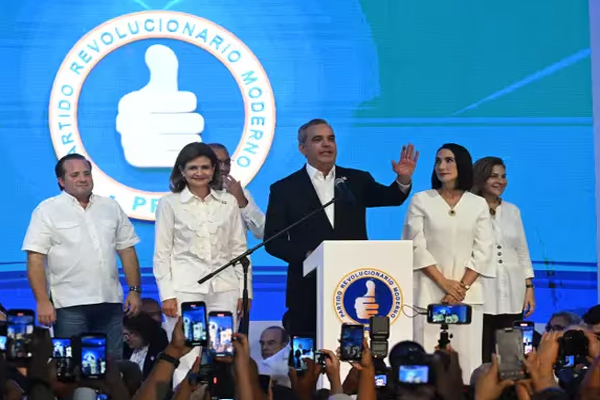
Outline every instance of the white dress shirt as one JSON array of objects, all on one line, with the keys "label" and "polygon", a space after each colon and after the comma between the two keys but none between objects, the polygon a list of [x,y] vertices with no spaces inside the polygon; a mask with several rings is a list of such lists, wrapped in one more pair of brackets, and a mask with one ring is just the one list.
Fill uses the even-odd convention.
[{"label": "white dress shirt", "polygon": [[248,203],[246,206],[240,209],[241,213],[242,219],[247,230],[251,231],[256,239],[263,239],[264,233],[265,219],[265,215],[255,202],[252,196],[248,190],[244,187],[243,191]]},{"label": "white dress shirt", "polygon": [[[332,200],[335,195],[335,165],[326,176],[323,173],[307,163],[306,165],[306,169],[315,190],[322,205],[323,205]],[[326,208],[325,212],[332,227],[334,227],[335,203],[333,203]],[[405,185],[397,181],[396,181],[401,191],[406,193],[411,189],[411,184]]]},{"label": "white dress shirt", "polygon": [[[174,193],[164,196],[159,202],[156,213],[155,235],[154,272],[161,301],[177,297],[176,292],[208,294],[210,288],[215,292],[238,290],[241,298],[243,291],[243,270],[240,264],[228,268],[200,286],[197,280],[212,272],[247,250],[246,235],[238,204],[234,196],[224,191],[212,190],[204,200],[192,194],[187,187],[180,193]],[[252,271],[249,267],[248,278],[248,295],[252,298]]]},{"label": "white dress shirt", "polygon": [[145,361],[148,353],[149,346],[146,346],[139,349],[134,349],[130,357],[129,361],[136,363],[139,367],[143,373]]},{"label": "white dress shirt", "polygon": [[515,314],[522,313],[526,289],[526,280],[535,277],[530,257],[526,238],[519,210],[514,204],[503,201],[496,209],[496,213],[492,218],[495,239],[494,250],[494,261],[497,273],[495,279],[483,279],[484,295],[484,313],[493,315],[502,314]]},{"label": "white dress shirt", "polygon": [[[321,172],[307,163],[306,165],[306,169],[319,199],[322,205],[332,200],[335,194],[335,165],[326,176]],[[334,204],[331,204],[324,210],[333,228],[334,226]]]},{"label": "white dress shirt", "polygon": [[[427,190],[413,195],[405,220],[403,239],[413,241],[414,261],[414,297],[416,306],[426,308],[428,304],[439,303],[445,294],[434,281],[419,270],[434,264],[445,278],[461,281],[467,267],[483,276],[494,277],[496,273],[492,259],[494,237],[488,205],[484,199],[466,191],[454,208],[454,215],[450,215],[450,207],[437,190]],[[484,300],[481,279],[478,277],[467,292],[464,302],[468,304],[482,304]]]},{"label": "white dress shirt", "polygon": [[65,192],[44,201],[34,210],[21,250],[36,252],[46,255],[46,278],[50,296],[56,308],[103,303],[121,303],[123,299],[123,291],[120,283],[116,257],[116,252],[136,245],[139,240],[130,221],[116,201],[92,194],[88,206],[84,209],[77,200]]}]

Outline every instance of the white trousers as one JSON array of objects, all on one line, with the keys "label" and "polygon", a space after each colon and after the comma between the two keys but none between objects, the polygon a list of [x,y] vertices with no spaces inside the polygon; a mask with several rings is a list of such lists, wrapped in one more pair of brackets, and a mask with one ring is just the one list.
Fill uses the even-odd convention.
[{"label": "white trousers", "polygon": [[[483,308],[483,305],[472,305],[472,322],[468,325],[449,325],[448,333],[454,335],[450,340],[452,349],[458,353],[464,384],[469,384],[472,372],[481,365],[482,361]],[[441,330],[439,324],[427,324],[427,315],[418,314],[413,321],[413,333],[414,341],[422,345],[427,353],[433,353],[440,337]]]},{"label": "white trousers", "polygon": [[[202,301],[206,303],[207,314],[214,311],[220,311],[231,312],[233,316],[234,326],[234,332],[237,332],[238,321],[237,314],[237,303],[240,296],[237,290],[221,292],[212,292],[212,288],[208,294],[203,294],[175,292],[178,304],[178,315],[181,315],[181,304],[185,302],[193,302]],[[201,354],[201,347],[194,347],[189,353],[180,359],[180,364],[174,373],[173,378],[173,387],[175,387],[184,379],[196,360]],[[177,318],[166,317],[165,322],[163,326],[167,333],[169,340],[171,340],[173,330],[177,322]]]}]

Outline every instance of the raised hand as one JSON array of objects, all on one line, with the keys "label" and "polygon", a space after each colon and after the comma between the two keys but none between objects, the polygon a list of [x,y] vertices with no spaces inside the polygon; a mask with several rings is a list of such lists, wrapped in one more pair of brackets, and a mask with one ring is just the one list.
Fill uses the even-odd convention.
[{"label": "raised hand", "polygon": [[409,143],[409,144],[402,147],[402,149],[399,161],[392,160],[392,167],[394,171],[398,176],[398,181],[403,184],[407,185],[411,183],[411,177],[415,170],[419,155],[419,152],[415,150],[413,145]]}]

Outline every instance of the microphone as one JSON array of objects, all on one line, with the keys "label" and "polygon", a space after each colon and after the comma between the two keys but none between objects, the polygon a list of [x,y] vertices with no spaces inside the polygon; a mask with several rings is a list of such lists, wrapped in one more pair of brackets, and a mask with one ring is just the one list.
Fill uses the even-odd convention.
[{"label": "microphone", "polygon": [[350,204],[357,204],[356,198],[353,193],[346,184],[346,178],[344,177],[334,179],[334,184],[335,188],[339,191],[341,199],[345,201]]}]

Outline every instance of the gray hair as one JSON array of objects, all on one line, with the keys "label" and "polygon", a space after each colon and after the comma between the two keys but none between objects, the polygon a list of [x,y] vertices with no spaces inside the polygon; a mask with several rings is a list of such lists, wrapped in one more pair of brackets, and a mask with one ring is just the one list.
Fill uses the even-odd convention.
[{"label": "gray hair", "polygon": [[308,129],[314,126],[319,125],[326,125],[330,126],[328,122],[324,119],[316,118],[318,119],[313,119],[306,123],[301,126],[298,130],[298,137],[297,135],[298,143],[301,145],[305,143],[308,137]]}]

